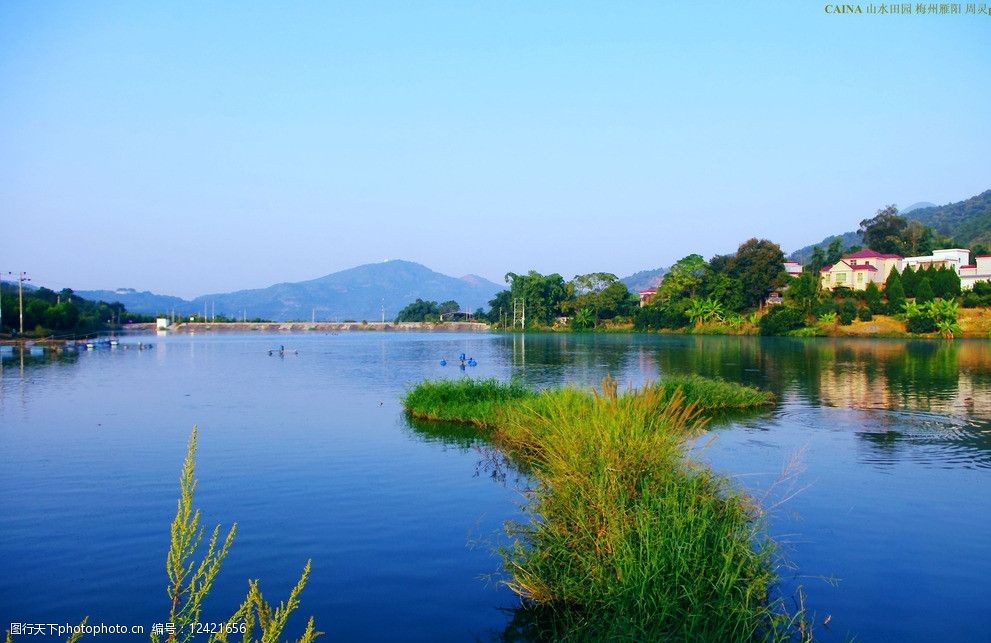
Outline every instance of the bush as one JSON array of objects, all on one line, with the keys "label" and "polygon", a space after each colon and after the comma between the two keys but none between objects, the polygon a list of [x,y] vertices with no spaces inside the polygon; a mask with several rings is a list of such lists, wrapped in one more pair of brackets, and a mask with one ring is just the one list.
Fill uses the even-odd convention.
[{"label": "bush", "polygon": [[911,333],[926,333],[935,332],[937,328],[935,320],[927,315],[910,316],[906,321],[906,329]]},{"label": "bush", "polygon": [[812,313],[816,318],[820,318],[831,313],[839,313],[838,307],[832,300],[826,300],[813,307]]},{"label": "bush", "polygon": [[882,301],[881,293],[877,285],[873,282],[870,282],[864,292],[864,301],[873,314],[883,314],[884,305]]},{"label": "bush", "polygon": [[857,314],[857,309],[855,303],[850,299],[848,299],[843,302],[840,312],[839,319],[841,325],[851,325]]},{"label": "bush", "polygon": [[857,315],[860,320],[865,322],[873,320],[873,314],[870,308],[863,308],[859,310]]},{"label": "bush", "polygon": [[802,328],[805,324],[804,316],[801,311],[784,305],[780,305],[773,308],[759,320],[758,324],[761,335],[782,335],[792,330]]},{"label": "bush", "polygon": [[928,276],[923,276],[917,285],[915,297],[917,303],[921,304],[926,303],[935,299],[935,294]]},{"label": "bush", "polygon": [[686,299],[661,304],[655,304],[638,309],[634,316],[634,329],[639,330],[651,330],[684,328],[689,322],[686,311],[690,302]]}]

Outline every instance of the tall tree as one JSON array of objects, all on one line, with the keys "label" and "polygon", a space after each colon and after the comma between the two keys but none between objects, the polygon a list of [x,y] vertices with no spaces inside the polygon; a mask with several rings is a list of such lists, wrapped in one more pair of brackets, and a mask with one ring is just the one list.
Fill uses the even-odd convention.
[{"label": "tall tree", "polygon": [[916,303],[920,304],[929,302],[936,298],[928,275],[922,277],[917,286],[915,298]]},{"label": "tall tree", "polygon": [[804,271],[790,283],[788,288],[785,292],[786,298],[794,302],[795,306],[799,309],[807,316],[811,315],[813,309],[818,302],[820,297],[821,287],[821,279],[818,273],[814,273],[809,271]]},{"label": "tall tree", "polygon": [[922,270],[916,272],[909,264],[901,274],[902,286],[904,290],[906,297],[915,297],[916,290],[918,283],[921,279]]},{"label": "tall tree", "polygon": [[779,245],[767,240],[752,238],[739,246],[730,273],[741,281],[745,306],[756,307],[761,305],[770,291],[785,284],[787,277],[783,267],[784,255]]},{"label": "tall tree", "polygon": [[599,272],[582,275],[576,275],[574,279],[568,283],[568,288],[571,298],[562,303],[562,308],[572,312],[587,309],[592,313],[593,323],[603,319],[608,319],[620,314],[625,314],[625,305],[629,297],[629,292],[626,286],[619,281],[617,276],[611,273]]},{"label": "tall tree", "polygon": [[891,271],[886,281],[885,293],[887,297],[889,314],[897,314],[901,312],[906,300],[905,294],[901,278],[897,269]]},{"label": "tall tree", "polygon": [[568,297],[568,290],[563,278],[558,274],[543,275],[532,270],[524,276],[514,273],[507,273],[506,280],[510,285],[510,293],[514,300],[521,299],[525,302],[526,310],[526,322],[528,326],[537,325],[550,326],[561,309],[561,305]]},{"label": "tall tree", "polygon": [[815,245],[809,260],[806,264],[804,270],[812,273],[818,275],[823,267],[828,264],[825,253],[821,247]]},{"label": "tall tree", "polygon": [[840,261],[840,260],[844,254],[843,242],[842,238],[835,238],[828,245],[825,255],[825,265],[833,265]]},{"label": "tall tree", "polygon": [[885,208],[878,210],[873,218],[861,220],[859,232],[867,247],[878,252],[897,254],[903,252],[902,234],[908,226],[908,222],[905,218],[898,215],[897,207],[892,204]]},{"label": "tall tree", "polygon": [[702,283],[706,273],[707,264],[700,254],[691,254],[677,261],[666,274],[659,288],[655,299],[661,302],[665,302],[673,298],[694,297]]}]

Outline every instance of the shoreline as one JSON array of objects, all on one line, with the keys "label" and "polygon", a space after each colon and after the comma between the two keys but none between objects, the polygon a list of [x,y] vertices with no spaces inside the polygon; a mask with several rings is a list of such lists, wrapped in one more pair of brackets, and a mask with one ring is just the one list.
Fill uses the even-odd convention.
[{"label": "shoreline", "polygon": [[[218,322],[211,323],[196,322],[181,322],[164,330],[168,333],[180,333],[191,334],[201,332],[292,332],[309,331],[323,332],[360,331],[403,331],[478,332],[490,330],[488,324],[477,322],[446,322],[442,323],[424,322]],[[154,322],[144,324],[131,324],[124,328],[128,331],[149,331],[154,332],[158,330]]]}]

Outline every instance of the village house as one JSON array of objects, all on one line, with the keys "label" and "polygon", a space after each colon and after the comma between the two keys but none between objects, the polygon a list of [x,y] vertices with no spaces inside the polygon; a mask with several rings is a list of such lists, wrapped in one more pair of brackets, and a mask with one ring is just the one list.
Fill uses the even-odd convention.
[{"label": "village house", "polygon": [[821,270],[822,287],[827,290],[831,290],[837,287],[845,287],[855,290],[865,290],[870,282],[882,287],[891,271],[900,267],[900,263],[903,259],[900,255],[880,253],[869,249],[865,249],[845,255],[836,264],[824,266]]},{"label": "village house", "polygon": [[969,290],[973,289],[975,283],[982,281],[991,281],[991,255],[980,255],[975,257],[975,264],[961,266],[959,270],[959,274],[961,281],[961,289],[965,290]]},{"label": "village house", "polygon": [[801,274],[802,270],[802,265],[798,262],[789,260],[784,262],[784,270],[788,275],[790,277],[797,277]]},{"label": "village house", "polygon": [[903,273],[906,268],[910,266],[916,271],[923,269],[934,268],[949,267],[959,274],[962,267],[968,264],[969,252],[967,249],[942,249],[933,251],[931,255],[926,256],[908,257],[903,259],[899,266],[899,270]]},{"label": "village house", "polygon": [[656,289],[646,289],[639,291],[639,304],[641,308],[649,304],[652,299],[656,294]]},{"label": "village house", "polygon": [[903,272],[909,267],[916,271],[926,269],[949,268],[960,276],[962,289],[969,291],[977,281],[991,281],[991,256],[986,255],[975,257],[975,264],[968,264],[969,251],[965,249],[937,249],[930,255],[904,258],[898,255],[880,253],[867,249],[843,256],[836,264],[821,269],[822,287],[828,291],[841,286],[863,291],[872,282],[882,288],[893,268]]}]

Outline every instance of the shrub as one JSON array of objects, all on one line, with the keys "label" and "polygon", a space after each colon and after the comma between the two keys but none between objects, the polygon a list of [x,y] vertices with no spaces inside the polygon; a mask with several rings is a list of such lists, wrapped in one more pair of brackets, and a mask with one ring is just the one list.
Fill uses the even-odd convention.
[{"label": "shrub", "polygon": [[935,294],[928,276],[924,276],[917,284],[915,298],[917,303],[921,304],[929,302],[935,299]]},{"label": "shrub", "polygon": [[883,303],[880,290],[874,282],[870,282],[864,292],[864,301],[872,313],[877,314],[882,314]]},{"label": "shrub", "polygon": [[911,333],[926,333],[935,332],[937,329],[936,321],[932,318],[926,315],[909,316],[906,321],[906,329]]},{"label": "shrub", "polygon": [[792,330],[802,328],[805,324],[804,317],[800,310],[784,305],[780,305],[773,308],[759,320],[758,324],[761,335],[782,335]]},{"label": "shrub", "polygon": [[840,311],[839,320],[841,325],[851,325],[857,314],[857,309],[855,303],[850,299],[846,299],[843,303]]},{"label": "shrub", "polygon": [[873,317],[873,314],[870,308],[863,308],[858,311],[857,315],[860,321],[872,321]]}]

